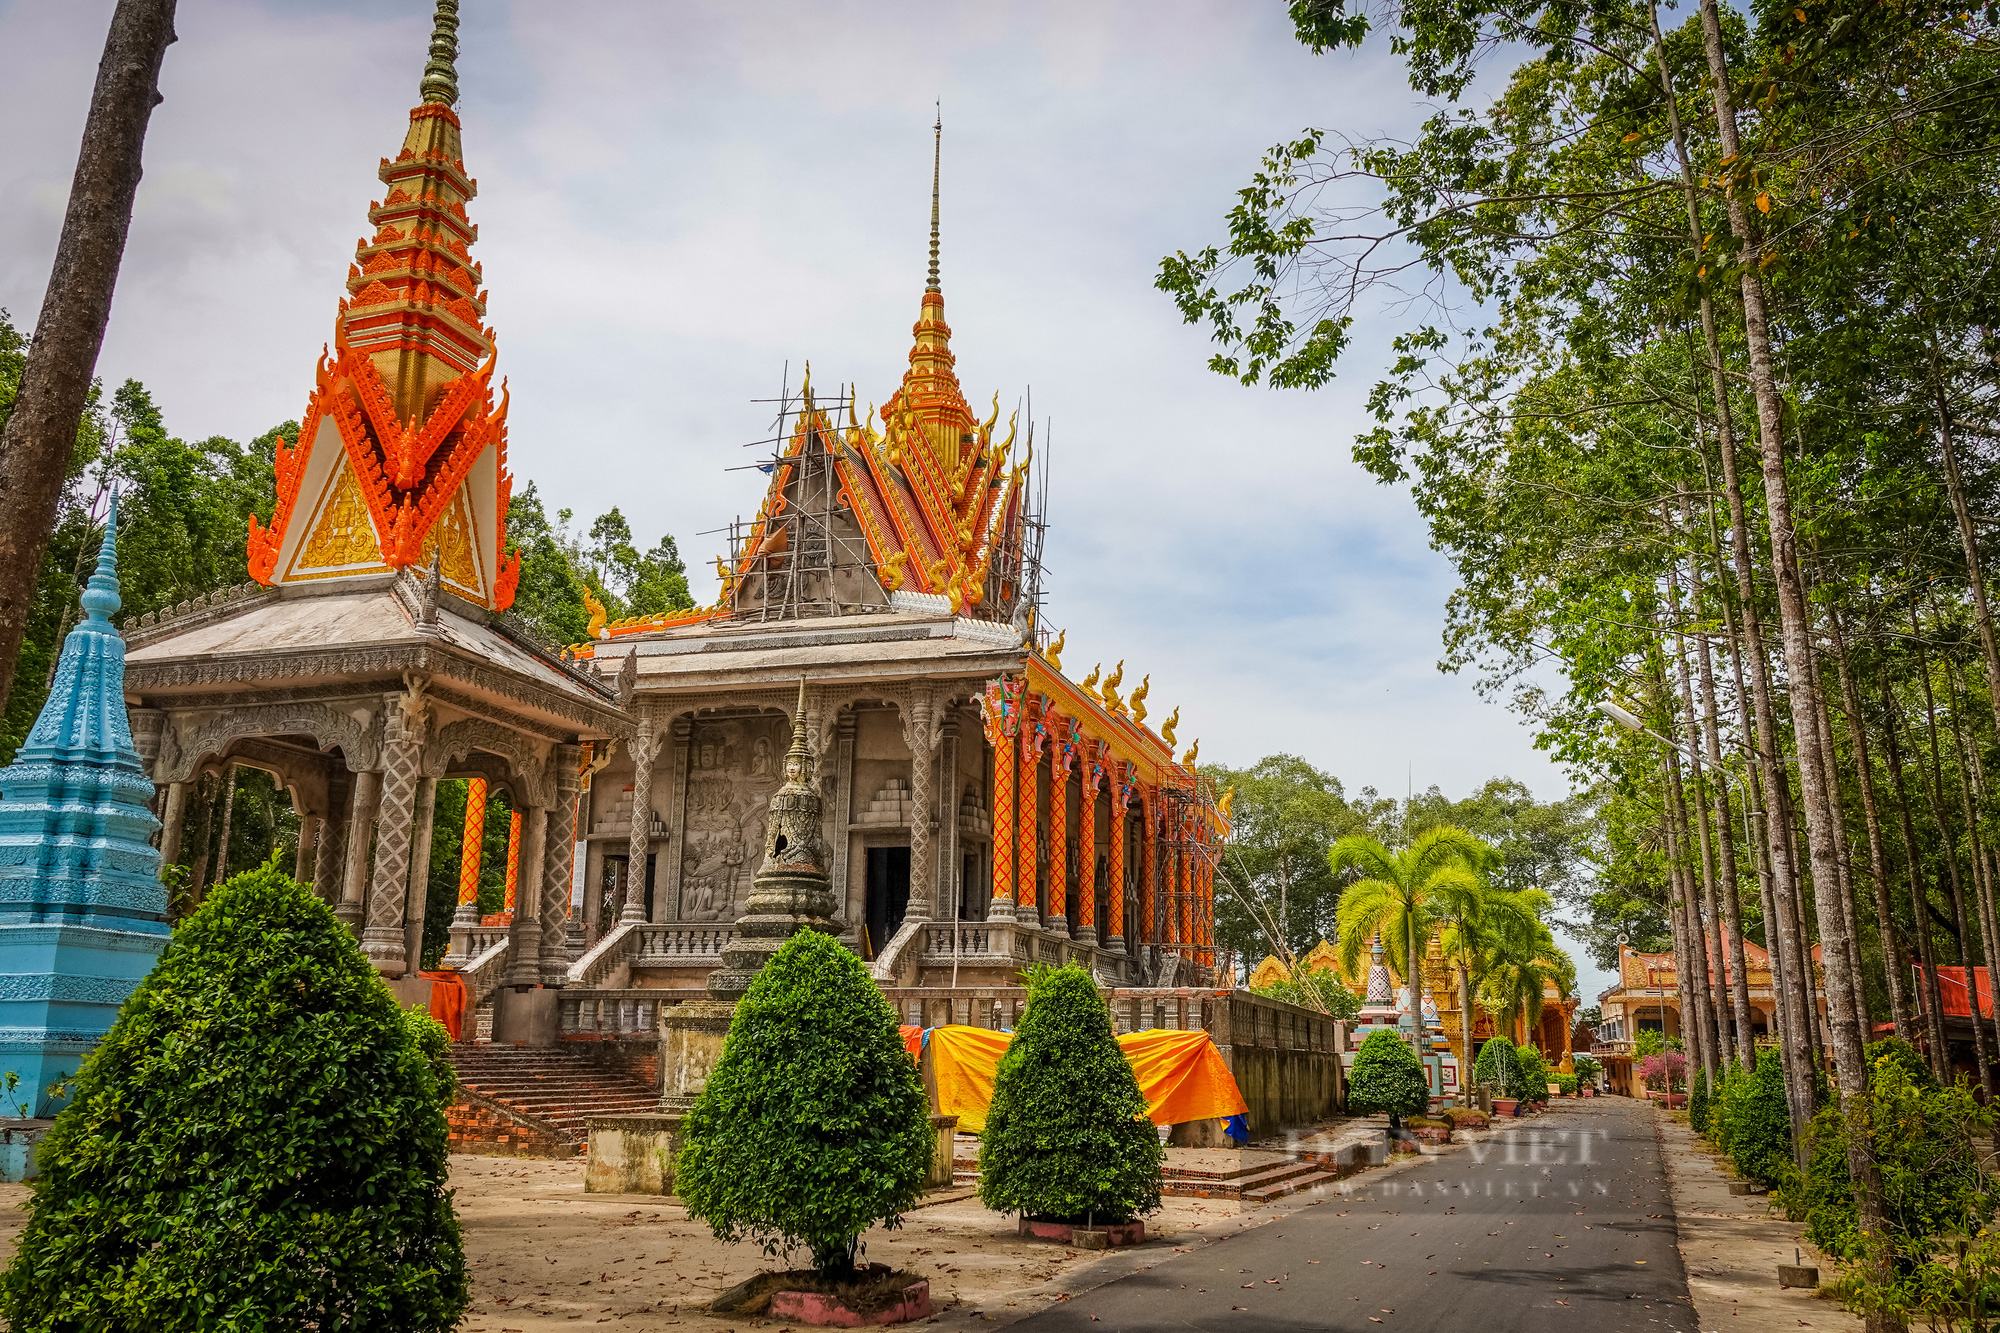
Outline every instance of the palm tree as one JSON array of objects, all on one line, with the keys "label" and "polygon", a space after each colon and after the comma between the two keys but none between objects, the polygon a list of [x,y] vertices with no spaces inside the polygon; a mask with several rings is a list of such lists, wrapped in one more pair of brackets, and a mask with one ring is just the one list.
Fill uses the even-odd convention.
[{"label": "palm tree", "polygon": [[1456,895],[1479,895],[1484,879],[1476,867],[1485,864],[1491,850],[1464,829],[1441,825],[1421,832],[1408,847],[1394,854],[1373,837],[1353,834],[1342,838],[1328,852],[1329,863],[1336,876],[1358,869],[1364,876],[1344,889],[1339,904],[1337,921],[1342,968],[1352,977],[1370,937],[1383,935],[1391,958],[1403,960],[1402,975],[1415,1004],[1420,983],[1420,962],[1431,924],[1432,906]]},{"label": "palm tree", "polygon": [[1485,879],[1499,858],[1491,850],[1474,869],[1482,877],[1476,891],[1450,886],[1432,898],[1431,917],[1438,934],[1441,952],[1457,973],[1462,1029],[1462,1077],[1469,1079],[1474,1057],[1474,992],[1484,990],[1487,972],[1508,938],[1533,931],[1533,912],[1520,895],[1495,889]]},{"label": "palm tree", "polygon": [[1493,897],[1515,900],[1505,912],[1505,927],[1492,932],[1485,979],[1481,987],[1481,1000],[1498,1017],[1520,1021],[1524,1036],[1539,1024],[1546,989],[1553,986],[1562,999],[1571,998],[1578,980],[1574,962],[1556,942],[1541,914],[1553,905],[1548,893],[1532,889]]}]

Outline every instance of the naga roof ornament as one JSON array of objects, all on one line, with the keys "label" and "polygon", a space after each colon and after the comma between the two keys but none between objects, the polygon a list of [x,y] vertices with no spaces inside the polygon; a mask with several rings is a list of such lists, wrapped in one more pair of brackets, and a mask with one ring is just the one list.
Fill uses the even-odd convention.
[{"label": "naga roof ornament", "polygon": [[497,611],[511,605],[519,573],[519,555],[506,552],[505,519],[513,481],[506,467],[506,388],[492,386],[496,357],[493,329],[483,324],[487,303],[482,267],[468,252],[479,236],[464,207],[477,191],[462,159],[455,64],[458,0],[437,0],[429,55],[403,147],[377,171],[386,191],[368,210],[373,236],[360,239],[336,317],[332,353],[322,352],[297,441],[276,451],[277,504],[269,527],[249,519],[250,574],[265,585],[349,578],[438,561],[442,583],[457,595]]}]

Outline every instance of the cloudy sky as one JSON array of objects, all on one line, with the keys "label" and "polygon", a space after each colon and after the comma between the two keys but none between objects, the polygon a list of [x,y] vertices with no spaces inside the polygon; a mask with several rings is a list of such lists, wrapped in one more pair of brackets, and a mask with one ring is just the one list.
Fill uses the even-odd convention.
[{"label": "cloudy sky", "polygon": [[[1350,444],[1391,323],[1371,324],[1342,379],[1316,394],[1242,388],[1205,370],[1209,347],[1151,284],[1162,254],[1210,242],[1263,149],[1311,124],[1363,135],[1404,133],[1422,113],[1383,50],[1314,57],[1292,39],[1282,0],[665,2],[464,0],[459,64],[466,153],[502,371],[510,377],[512,470],[583,523],[616,503],[645,542],[674,533],[702,598],[713,596],[714,529],[761,498],[742,444],[768,434],[768,399],[810,359],[816,384],[855,381],[864,404],[890,395],[902,375],[924,276],[933,103],[944,104],[943,283],[962,383],[975,404],[1032,402],[1050,461],[1049,623],[1068,629],[1067,667],[1122,658],[1209,758],[1241,763],[1284,749],[1385,794],[1436,783],[1455,796],[1500,773],[1553,797],[1568,787],[1513,715],[1434,667],[1450,574],[1405,495],[1379,486],[1350,462]],[[399,147],[424,59],[430,18],[425,0],[182,0],[100,373],[148,383],[178,435],[247,437],[299,414],[384,155]],[[0,49],[14,54],[0,97],[10,148],[0,162],[0,305],[31,326],[47,276],[111,0],[0,3]]]}]

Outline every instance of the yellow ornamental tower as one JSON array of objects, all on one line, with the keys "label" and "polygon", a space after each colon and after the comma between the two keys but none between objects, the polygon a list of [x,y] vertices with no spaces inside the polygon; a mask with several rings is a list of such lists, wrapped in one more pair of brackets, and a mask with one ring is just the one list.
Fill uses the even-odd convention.
[{"label": "yellow ornamental tower", "polygon": [[494,332],[482,323],[486,306],[481,267],[468,253],[478,235],[465,210],[477,187],[464,168],[456,103],[457,0],[437,0],[430,54],[404,144],[395,159],[383,159],[378,173],[387,193],[368,210],[374,236],[360,240],[339,307],[331,356],[323,351],[296,446],[276,451],[277,505],[269,529],[249,519],[249,563],[252,576],[265,585],[350,578],[438,561],[444,586],[487,609],[502,610],[512,603],[520,559],[505,552],[505,517],[513,481],[506,468],[505,386],[494,400]]}]

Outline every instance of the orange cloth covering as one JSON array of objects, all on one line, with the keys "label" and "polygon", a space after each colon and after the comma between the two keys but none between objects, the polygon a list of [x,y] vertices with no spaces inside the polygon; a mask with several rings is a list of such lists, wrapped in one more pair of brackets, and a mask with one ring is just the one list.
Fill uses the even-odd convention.
[{"label": "orange cloth covering", "polygon": [[[1117,1038],[1147,1101],[1149,1119],[1159,1126],[1247,1113],[1247,1104],[1218,1050],[1205,1032],[1160,1029],[1122,1035]],[[981,1132],[991,1100],[999,1063],[1012,1035],[983,1028],[953,1025],[928,1031],[940,1114],[957,1115],[961,1131]],[[905,1028],[905,1041],[915,1055],[916,1041]]]},{"label": "orange cloth covering", "polygon": [[907,1051],[914,1060],[920,1060],[921,1056],[922,1037],[923,1029],[917,1026],[904,1024],[898,1028]]},{"label": "orange cloth covering", "polygon": [[454,1042],[462,1040],[462,1028],[467,989],[460,974],[455,971],[424,971],[417,975],[432,982],[429,1010],[431,1016],[443,1025]]}]

